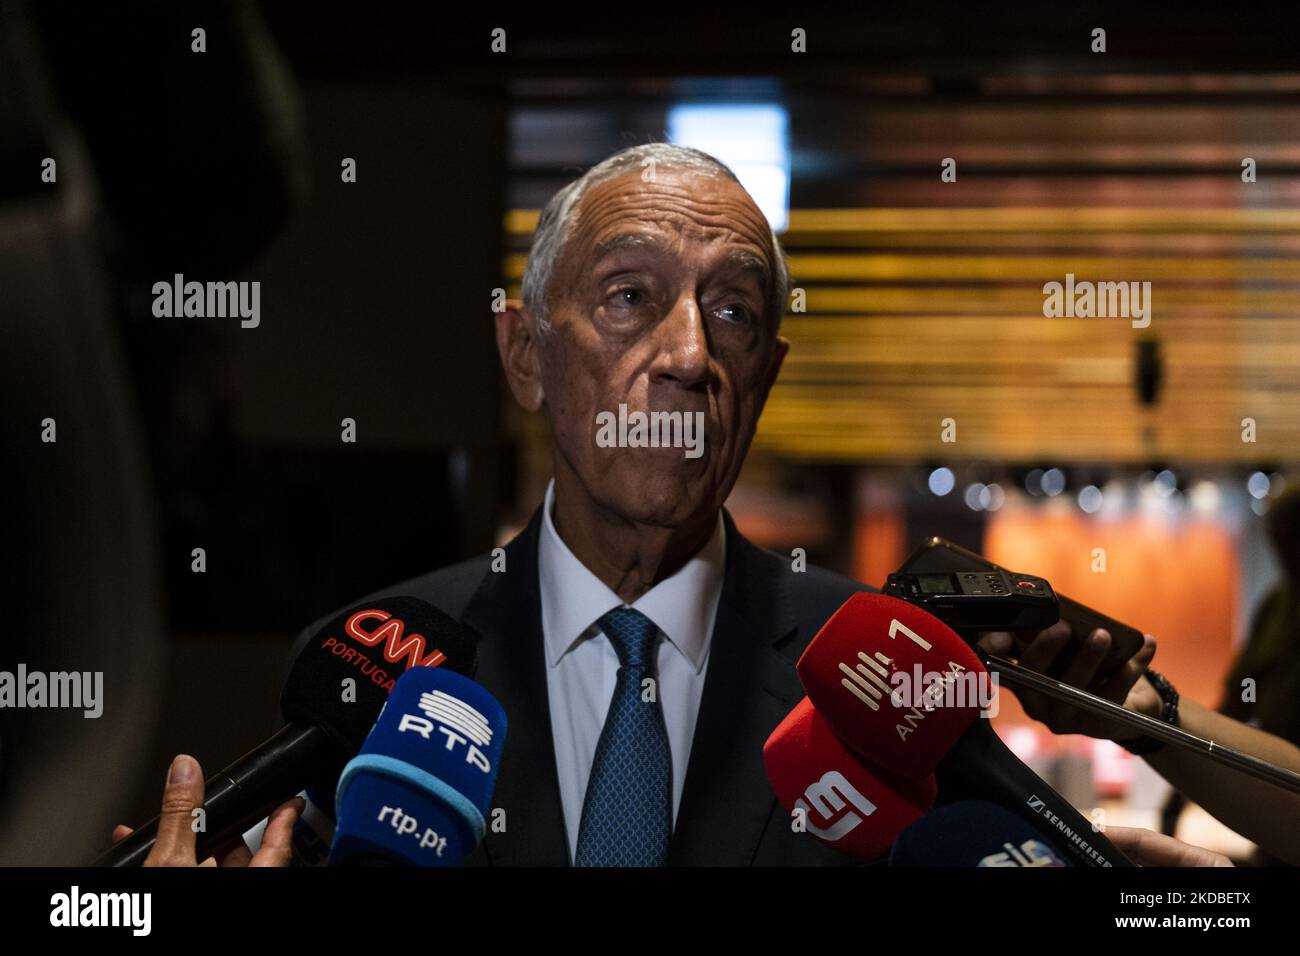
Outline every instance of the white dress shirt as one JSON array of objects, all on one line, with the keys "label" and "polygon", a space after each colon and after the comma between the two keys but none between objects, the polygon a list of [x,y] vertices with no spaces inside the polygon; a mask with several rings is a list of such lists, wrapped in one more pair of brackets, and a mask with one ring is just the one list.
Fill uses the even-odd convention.
[{"label": "white dress shirt", "polygon": [[[608,611],[625,606],[623,600],[575,557],[556,531],[553,520],[554,481],[546,491],[538,551],[538,564],[549,705],[557,773],[571,861],[575,855],[584,800],[595,752],[614,690],[619,663],[614,647],[596,623]],[[630,605],[652,621],[663,636],[657,647],[657,687],[672,757],[673,819],[675,823],[703,690],[714,622],[721,594],[725,565],[725,531],[720,513],[715,533],[701,551],[673,575],[660,582]]]}]

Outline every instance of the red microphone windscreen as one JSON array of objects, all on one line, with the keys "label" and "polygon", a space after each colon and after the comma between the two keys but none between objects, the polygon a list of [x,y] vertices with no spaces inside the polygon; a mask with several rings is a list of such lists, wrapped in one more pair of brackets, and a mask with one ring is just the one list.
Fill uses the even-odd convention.
[{"label": "red microphone windscreen", "polygon": [[821,628],[797,662],[797,671],[806,693],[834,732],[859,754],[888,771],[912,778],[927,777],[990,701],[991,689],[987,672],[973,650],[951,628],[921,608],[881,594],[857,593],[850,597]]},{"label": "red microphone windscreen", "polygon": [[868,766],[839,740],[806,696],[776,728],[764,745],[764,761],[768,777],[781,804],[792,814],[801,813],[793,822],[842,853],[861,859],[876,859],[888,851],[898,833],[927,812],[934,802],[938,788],[933,777],[920,780],[902,778]]}]

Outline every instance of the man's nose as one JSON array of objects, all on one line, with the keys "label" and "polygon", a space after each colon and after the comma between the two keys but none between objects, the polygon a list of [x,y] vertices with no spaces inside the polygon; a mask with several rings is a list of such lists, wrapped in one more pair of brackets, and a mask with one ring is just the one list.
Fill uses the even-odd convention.
[{"label": "man's nose", "polygon": [[680,297],[672,309],[661,321],[656,329],[659,346],[658,354],[653,367],[653,377],[662,382],[674,382],[684,388],[695,388],[707,383],[709,371],[709,346],[707,330],[699,304],[694,295],[689,293]]}]

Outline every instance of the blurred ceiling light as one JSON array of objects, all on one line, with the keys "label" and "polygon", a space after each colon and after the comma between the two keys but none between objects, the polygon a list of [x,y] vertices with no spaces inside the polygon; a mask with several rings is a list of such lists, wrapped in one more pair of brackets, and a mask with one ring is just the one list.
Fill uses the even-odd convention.
[{"label": "blurred ceiling light", "polygon": [[684,104],[669,109],[667,129],[669,142],[702,150],[729,166],[768,219],[774,231],[781,234],[788,227],[790,167],[788,140],[788,114],[784,107],[773,104]]},{"label": "blurred ceiling light", "polygon": [[1190,490],[1189,498],[1192,509],[1199,514],[1211,514],[1219,509],[1222,498],[1218,484],[1209,480],[1202,480],[1195,483]]},{"label": "blurred ceiling light", "polygon": [[938,467],[931,472],[928,479],[928,486],[932,493],[938,496],[944,496],[951,492],[955,484],[955,477],[953,471],[946,467]]},{"label": "blurred ceiling light", "polygon": [[1089,514],[1095,514],[1102,506],[1104,499],[1102,491],[1094,485],[1089,484],[1079,491],[1077,498],[1080,509]]},{"label": "blurred ceiling light", "polygon": [[1123,513],[1127,505],[1128,494],[1127,489],[1123,481],[1119,479],[1113,479],[1106,482],[1102,490],[1102,497],[1101,514],[1108,516],[1117,516]]},{"label": "blurred ceiling light", "polygon": [[1261,471],[1256,471],[1249,476],[1247,483],[1247,489],[1251,496],[1256,499],[1263,499],[1268,495],[1271,485],[1271,481],[1269,477]]},{"label": "blurred ceiling light", "polygon": [[991,512],[999,510],[1005,501],[1005,493],[999,484],[991,483],[982,487],[979,497],[979,502],[984,509]]}]

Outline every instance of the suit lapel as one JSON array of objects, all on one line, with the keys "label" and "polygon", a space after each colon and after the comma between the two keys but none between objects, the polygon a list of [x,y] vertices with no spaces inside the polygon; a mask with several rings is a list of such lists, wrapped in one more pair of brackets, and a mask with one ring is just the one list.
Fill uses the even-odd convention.
[{"label": "suit lapel", "polygon": [[509,723],[492,805],[505,811],[505,832],[493,832],[491,821],[483,846],[490,865],[568,865],[570,861],[555,761],[547,690],[537,563],[537,547],[541,516],[539,508],[524,531],[505,547],[505,571],[487,573],[465,611],[462,619],[482,636],[476,680],[502,702]]},{"label": "suit lapel", "polygon": [[[669,850],[669,865],[749,865],[777,804],[762,763],[762,745],[772,730],[803,695],[792,661],[781,649],[797,626],[788,595],[788,564],[752,545],[738,533],[729,514],[723,511],[727,537],[727,566],[710,648],[708,669],[681,802]],[[509,723],[492,806],[506,810],[505,833],[488,832],[483,846],[491,865],[571,865],[556,769],[547,689],[536,552],[542,514],[539,508],[524,531],[505,547],[506,571],[486,574],[461,618],[482,636],[476,680],[503,703]]]},{"label": "suit lapel", "polygon": [[763,765],[762,747],[768,735],[803,695],[792,661],[780,648],[796,627],[787,589],[789,568],[781,559],[754,547],[737,532],[730,516],[724,511],[727,539],[727,567],[710,649],[708,668],[683,794],[669,851],[669,865],[750,865],[776,802]]}]

